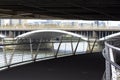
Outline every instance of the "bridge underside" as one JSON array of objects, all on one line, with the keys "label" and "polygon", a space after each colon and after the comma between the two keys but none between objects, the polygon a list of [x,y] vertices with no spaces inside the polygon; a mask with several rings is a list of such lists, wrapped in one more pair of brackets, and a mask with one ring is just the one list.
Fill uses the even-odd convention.
[{"label": "bridge underside", "polygon": [[118,0],[85,0],[50,0],[23,0],[25,1],[19,0],[0,0],[0,18],[31,18],[48,19],[73,19],[96,20],[120,20],[120,14],[119,16],[120,10],[120,1]]},{"label": "bridge underside", "polygon": [[46,80],[91,80],[89,79],[94,80],[101,80],[104,72],[105,64],[104,66],[105,62],[104,64],[104,58],[103,58],[101,53],[96,53],[94,54],[86,54],[74,56],[65,57],[54,59],[42,61],[29,64],[24,65],[6,70],[0,72],[0,79],[5,80],[41,80],[39,79]]}]

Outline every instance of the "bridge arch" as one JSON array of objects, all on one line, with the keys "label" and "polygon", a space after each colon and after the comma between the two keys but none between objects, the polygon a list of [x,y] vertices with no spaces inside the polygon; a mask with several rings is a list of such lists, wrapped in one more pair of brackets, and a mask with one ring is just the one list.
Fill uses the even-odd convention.
[{"label": "bridge arch", "polygon": [[43,39],[48,39],[58,37],[65,35],[70,35],[74,37],[77,37],[85,41],[89,40],[81,35],[70,32],[61,30],[36,30],[34,31],[28,32],[23,34],[16,37],[16,39],[19,38],[25,38],[38,39],[42,38]]},{"label": "bridge arch", "polygon": [[0,39],[3,38],[5,38],[7,36],[0,34]]},{"label": "bridge arch", "polygon": [[20,46],[19,44],[18,48],[21,49],[26,49],[24,48],[28,49],[27,48],[29,49],[30,48],[29,45],[30,44],[32,44],[33,48],[32,46],[33,49],[37,49],[37,44],[39,44],[40,43],[43,48],[45,44],[46,46],[47,44],[46,49],[50,49],[48,48],[52,46],[48,46],[52,44],[50,43],[61,43],[59,42],[65,43],[63,42],[67,43],[65,42],[72,42],[70,41],[74,42],[73,41],[79,42],[77,41],[81,42],[79,41],[85,41],[86,43],[84,44],[87,44],[88,39],[85,37],[81,35],[74,33],[66,31],[60,30],[34,30],[36,31],[31,31],[23,34],[16,37],[15,39],[19,41],[16,43],[21,44],[23,44],[24,41],[25,44],[28,43],[27,45],[24,45]]}]

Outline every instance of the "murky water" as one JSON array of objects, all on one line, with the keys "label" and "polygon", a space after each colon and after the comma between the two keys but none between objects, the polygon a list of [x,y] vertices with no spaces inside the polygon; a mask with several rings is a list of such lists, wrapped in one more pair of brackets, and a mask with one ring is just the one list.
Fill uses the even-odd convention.
[{"label": "murky water", "polygon": [[[3,54],[3,50],[1,48],[0,53],[0,67],[3,66],[7,65],[5,64],[7,63],[5,62],[10,63],[11,56],[13,56],[12,61],[11,59],[11,64],[20,62],[29,60],[33,59],[36,54],[37,54],[36,50],[34,50],[31,54],[31,51],[29,50],[14,50],[16,51],[10,50],[6,50]],[[77,43],[75,41],[73,44],[73,49],[72,51],[71,43],[62,43],[59,50],[58,55],[58,56],[66,54],[67,55],[72,54],[76,47]],[[59,45],[59,43],[54,43],[54,49],[50,50],[40,51],[40,49],[36,58],[42,58],[46,57],[53,56],[55,55]],[[88,42],[80,42],[76,51],[76,54],[84,54],[86,52],[88,44],[86,43]],[[14,55],[11,54],[15,53],[14,54]],[[33,52],[33,56],[32,54]]]}]

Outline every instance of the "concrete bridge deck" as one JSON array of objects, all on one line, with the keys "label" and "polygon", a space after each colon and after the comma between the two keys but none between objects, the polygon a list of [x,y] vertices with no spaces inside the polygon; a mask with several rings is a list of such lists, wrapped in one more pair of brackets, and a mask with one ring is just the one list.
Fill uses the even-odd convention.
[{"label": "concrete bridge deck", "polygon": [[9,70],[4,70],[0,72],[0,79],[3,80],[101,80],[105,69],[105,66],[104,59],[101,53],[95,53],[91,54],[85,54],[72,56],[59,58],[47,60],[42,61],[28,64],[20,66],[13,68],[7,69]]},{"label": "concrete bridge deck", "polygon": [[45,26],[45,25],[34,26],[30,26],[26,25],[28,26],[2,26],[0,27],[0,31],[10,31],[11,30],[18,31],[22,30],[20,31],[27,31],[36,30],[41,29],[39,30],[46,29],[56,29],[70,31],[120,31],[120,27],[118,26],[66,26],[68,25],[64,26],[60,26],[56,25],[57,26],[49,25]]}]

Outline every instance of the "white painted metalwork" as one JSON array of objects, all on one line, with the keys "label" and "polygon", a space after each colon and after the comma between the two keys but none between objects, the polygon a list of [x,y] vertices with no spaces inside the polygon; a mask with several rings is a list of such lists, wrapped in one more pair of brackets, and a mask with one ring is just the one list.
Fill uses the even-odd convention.
[{"label": "white painted metalwork", "polygon": [[0,34],[0,38],[5,38],[7,36]]},{"label": "white painted metalwork", "polygon": [[73,53],[73,55],[75,55],[80,41],[80,39],[79,37],[77,44]]},{"label": "white painted metalwork", "polygon": [[[8,68],[10,66],[15,53],[16,47],[16,45],[14,45],[14,48],[12,53],[10,57],[9,63],[8,64]],[[18,38],[16,41],[17,44],[18,40]]]},{"label": "white painted metalwork", "polygon": [[103,41],[110,40],[110,39],[120,37],[120,32],[113,34],[100,38],[99,41]]},{"label": "white painted metalwork", "polygon": [[41,41],[40,39],[37,49],[34,59],[35,61],[36,59],[38,54],[39,48],[40,50]]},{"label": "white painted metalwork", "polygon": [[[89,38],[86,38],[80,35],[73,33],[65,31],[59,30],[35,30],[37,31],[33,31],[20,35],[13,39],[13,42],[12,42],[5,43],[3,38],[2,44],[3,48],[2,54],[4,54],[3,59],[4,59],[5,65],[0,66],[0,68],[8,67],[9,68],[13,66],[26,63],[31,62],[47,59],[55,58],[60,57],[72,55],[76,55],[76,53],[79,47],[78,48],[79,44],[79,43],[83,46],[79,53],[81,53],[87,50],[83,49],[84,48],[84,44],[81,44],[80,41],[86,41],[87,43],[88,39]],[[25,50],[21,50],[21,52],[17,53],[18,47],[24,46],[22,45],[27,45],[29,49],[28,49],[29,51],[27,55]],[[42,48],[46,47],[46,43],[50,45],[50,52],[48,51],[50,54],[45,54],[48,52],[42,53]],[[7,46],[11,46],[10,49],[13,52],[8,54],[5,50],[6,45]],[[58,44],[57,49],[52,49],[51,48],[55,48],[54,44],[56,43]],[[68,51],[66,50],[68,47],[69,46],[70,48],[70,50]],[[63,51],[59,49],[64,48],[63,50],[65,51],[61,52],[59,51]],[[36,47],[34,50],[34,45],[36,45]],[[69,42],[69,45],[68,44],[67,42]],[[76,43],[75,44],[75,45],[72,44]],[[16,60],[15,62],[13,61]],[[52,42],[52,46],[51,44]],[[47,51],[46,49],[45,51]],[[52,50],[52,54],[51,52]],[[31,57],[32,55],[32,59]],[[69,37],[66,37],[67,36]],[[20,59],[22,60],[19,60]]]},{"label": "white painted metalwork", "polygon": [[[111,75],[112,79],[113,80],[117,80],[117,72],[115,68],[115,66],[111,65],[111,69],[112,77]],[[111,61],[114,62],[115,62],[113,55],[113,53],[112,48],[109,48],[109,52]]]},{"label": "white painted metalwork", "polygon": [[30,46],[31,56],[32,60],[34,55],[33,54],[33,52],[32,41],[33,40],[29,39],[30,41]]},{"label": "white painted metalwork", "polygon": [[[115,62],[114,58],[115,58],[114,54],[117,52],[118,54],[120,52],[120,46],[118,46],[120,43],[119,44],[120,40],[120,32],[110,35],[104,37],[99,39],[100,42],[104,42],[105,40],[105,48],[106,48],[108,49],[104,49],[103,52],[103,56],[104,56],[107,63],[106,64],[106,75],[105,73],[106,77],[105,79],[108,80],[119,80],[118,77],[120,77],[120,75],[117,75],[117,73],[120,73],[120,66]],[[120,55],[116,55],[118,56]]]},{"label": "white painted metalwork", "polygon": [[73,54],[73,48],[72,37],[71,39],[71,48]]},{"label": "white painted metalwork", "polygon": [[60,47],[62,42],[62,38],[61,38],[58,48],[55,55],[55,58],[57,58]]},{"label": "white painted metalwork", "polygon": [[[88,41],[88,39],[80,35],[74,33],[61,30],[37,30],[29,32],[28,32],[18,36],[15,38],[29,38],[33,39],[31,38],[38,39],[42,37],[42,39],[47,39],[48,40],[52,38],[58,37],[64,35],[70,35],[76,37],[78,37],[85,41]],[[53,35],[49,34],[51,33],[55,33]],[[46,36],[47,36],[47,37],[46,38]]]},{"label": "white painted metalwork", "polygon": [[[5,46],[3,46],[3,51],[5,64],[7,65],[7,59],[5,50]],[[4,44],[4,39],[2,39],[2,44]]]}]

